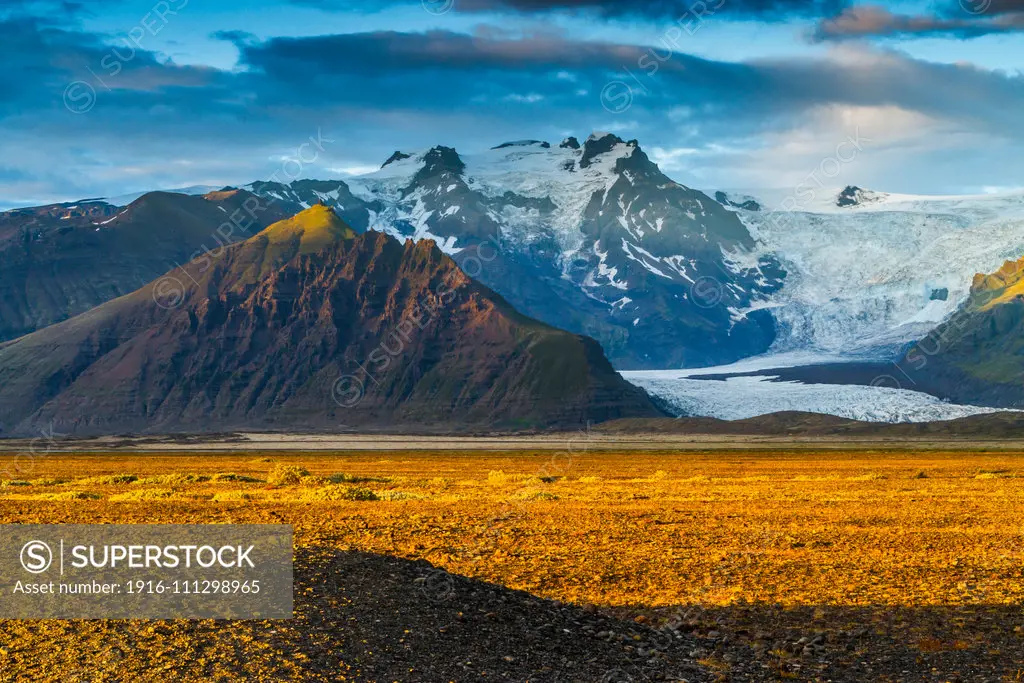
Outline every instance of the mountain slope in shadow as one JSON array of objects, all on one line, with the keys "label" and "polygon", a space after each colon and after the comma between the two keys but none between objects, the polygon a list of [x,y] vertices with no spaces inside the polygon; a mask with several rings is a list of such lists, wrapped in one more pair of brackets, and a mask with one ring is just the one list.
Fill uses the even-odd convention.
[{"label": "mountain slope in shadow", "polygon": [[290,215],[278,202],[240,190],[229,190],[197,196],[159,192],[148,193],[123,209],[98,201],[15,210],[0,215],[0,342],[12,339],[79,314],[108,301],[138,289],[178,265],[189,262],[203,252],[219,252],[225,245],[247,238],[271,224]]}]

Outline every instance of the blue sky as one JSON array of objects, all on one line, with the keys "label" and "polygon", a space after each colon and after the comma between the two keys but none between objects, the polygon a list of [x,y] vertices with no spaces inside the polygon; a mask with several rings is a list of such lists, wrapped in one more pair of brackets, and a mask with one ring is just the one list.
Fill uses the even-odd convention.
[{"label": "blue sky", "polygon": [[0,105],[0,207],[200,184],[240,184],[273,175],[311,136],[324,141],[323,150],[300,169],[303,177],[332,178],[376,167],[396,149],[411,151],[445,143],[467,154],[514,138],[550,139],[607,129],[635,139],[678,181],[701,188],[787,188],[819,172],[850,137],[864,142],[857,156],[823,182],[915,193],[985,192],[1022,187],[1022,135],[1016,114],[1024,104],[1024,2],[1009,0],[862,3],[850,0],[659,0],[641,3],[600,0],[251,0],[81,1],[17,0],[0,8],[1,89],[8,95]]}]

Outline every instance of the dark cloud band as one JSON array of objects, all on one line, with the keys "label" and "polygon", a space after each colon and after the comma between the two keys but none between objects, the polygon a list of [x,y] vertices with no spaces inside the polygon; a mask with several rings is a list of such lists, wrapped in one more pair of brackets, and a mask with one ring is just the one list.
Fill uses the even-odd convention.
[{"label": "dark cloud band", "polygon": [[[588,14],[605,18],[634,18],[664,21],[691,15],[705,16],[713,14],[725,18],[756,18],[763,21],[783,21],[796,17],[811,17],[832,16],[849,5],[849,0],[576,0],[454,0],[450,9],[462,12],[506,12],[528,14],[551,12],[566,12]],[[351,2],[347,0],[291,0],[296,4],[330,10],[353,11],[411,4],[410,0],[373,0],[369,2]]]}]

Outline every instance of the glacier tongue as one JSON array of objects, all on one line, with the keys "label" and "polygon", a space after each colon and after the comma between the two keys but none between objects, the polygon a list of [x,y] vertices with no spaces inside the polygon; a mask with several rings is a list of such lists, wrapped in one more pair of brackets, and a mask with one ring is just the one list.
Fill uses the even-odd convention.
[{"label": "glacier tongue", "polygon": [[925,393],[887,387],[778,382],[769,376],[732,377],[723,381],[700,379],[701,374],[723,374],[885,357],[898,346],[924,335],[966,300],[975,273],[994,271],[1003,261],[1024,255],[1024,194],[966,197],[918,197],[858,191],[855,196],[871,199],[854,205],[818,201],[803,211],[759,211],[764,199],[743,198],[749,209],[722,192],[723,204],[735,209],[758,243],[756,253],[775,254],[788,272],[782,288],[767,297],[780,332],[769,354],[719,368],[621,373],[629,381],[657,396],[680,415],[699,415],[734,420],[780,411],[807,411],[873,422],[925,422],[995,412],[992,408],[947,403]]},{"label": "glacier tongue", "polygon": [[737,212],[756,238],[760,252],[777,255],[788,273],[784,286],[770,298],[780,330],[773,351],[813,349],[829,352],[845,352],[874,347],[891,348],[921,336],[954,311],[966,297],[975,273],[995,270],[1006,260],[1024,255],[1024,195],[965,197],[914,197],[885,194],[883,199],[867,205],[843,208],[823,205],[813,207],[814,211]]},{"label": "glacier tongue", "polygon": [[[773,382],[770,377],[760,376],[734,377],[724,381],[699,379],[685,371],[638,371],[620,373],[627,380],[661,399],[679,415],[714,417],[727,420],[738,420],[781,411],[815,412],[870,422],[923,422],[954,419],[977,414],[998,412],[996,409],[947,403],[927,394],[908,390],[877,386],[807,384],[796,382]],[[704,369],[702,373],[723,369]]]}]

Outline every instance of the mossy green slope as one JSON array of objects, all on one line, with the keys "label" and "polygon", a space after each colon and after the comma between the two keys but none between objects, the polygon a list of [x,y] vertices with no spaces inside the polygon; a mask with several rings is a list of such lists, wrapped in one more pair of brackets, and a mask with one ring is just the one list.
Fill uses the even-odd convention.
[{"label": "mossy green slope", "polygon": [[349,226],[329,207],[322,205],[315,205],[290,218],[274,223],[245,243],[244,249],[251,252],[258,267],[253,269],[250,274],[253,279],[261,278],[273,270],[297,255],[305,255],[314,254],[337,242],[352,239],[357,236],[354,230]]},{"label": "mossy green slope", "polygon": [[996,273],[975,275],[969,298],[958,311],[924,338],[911,347],[899,365],[909,372],[919,389],[959,402],[1000,407],[1024,407],[1024,259],[1006,262]]},{"label": "mossy green slope", "polygon": [[300,254],[314,253],[339,240],[356,238],[356,234],[332,209],[324,205],[316,205],[290,218],[277,222],[265,229],[256,238],[265,237],[271,245],[293,244],[297,240]]}]

